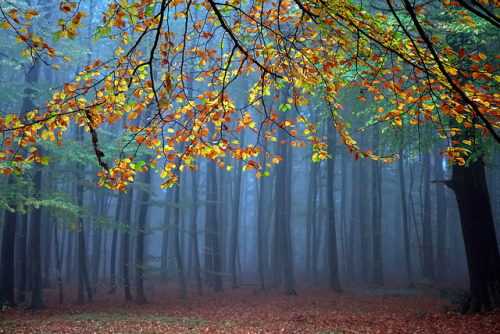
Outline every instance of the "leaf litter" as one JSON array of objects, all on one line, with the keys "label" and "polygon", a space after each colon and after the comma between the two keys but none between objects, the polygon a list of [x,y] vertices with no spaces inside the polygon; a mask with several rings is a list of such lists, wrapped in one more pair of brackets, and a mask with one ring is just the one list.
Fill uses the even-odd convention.
[{"label": "leaf litter", "polygon": [[56,333],[244,333],[457,333],[500,333],[500,310],[468,316],[443,311],[447,301],[439,297],[439,293],[360,293],[348,292],[337,294],[321,288],[300,288],[297,296],[285,296],[281,290],[260,291],[257,286],[248,285],[235,290],[231,289],[218,293],[206,290],[202,297],[191,292],[187,299],[179,299],[175,286],[157,284],[148,288],[147,295],[148,303],[144,305],[124,301],[122,292],[111,296],[104,292],[96,293],[92,303],[76,305],[75,291],[65,291],[66,301],[61,304],[57,302],[57,291],[53,289],[43,290],[47,309],[37,311],[29,310],[23,304],[14,309],[4,309],[0,314],[0,333],[31,333],[35,334]]}]

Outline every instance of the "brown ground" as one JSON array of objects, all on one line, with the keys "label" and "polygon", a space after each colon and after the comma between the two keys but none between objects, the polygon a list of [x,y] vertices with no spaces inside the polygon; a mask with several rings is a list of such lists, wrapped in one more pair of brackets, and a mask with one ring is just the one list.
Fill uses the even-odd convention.
[{"label": "brown ground", "polygon": [[448,302],[434,295],[405,295],[392,292],[385,294],[355,294],[351,293],[335,294],[323,289],[298,289],[298,296],[284,296],[282,291],[254,292],[255,287],[249,286],[234,290],[229,288],[223,293],[206,292],[202,298],[193,294],[184,300],[178,299],[175,287],[163,288],[159,285],[147,291],[148,304],[140,306],[132,302],[124,302],[122,293],[113,296],[103,292],[95,296],[95,302],[85,305],[74,305],[75,291],[65,291],[68,301],[63,304],[57,303],[57,292],[53,290],[44,290],[47,309],[35,312],[22,307],[0,311],[0,333],[191,333],[426,333],[481,334],[500,333],[500,311],[467,316],[454,313],[443,314],[443,306]]}]

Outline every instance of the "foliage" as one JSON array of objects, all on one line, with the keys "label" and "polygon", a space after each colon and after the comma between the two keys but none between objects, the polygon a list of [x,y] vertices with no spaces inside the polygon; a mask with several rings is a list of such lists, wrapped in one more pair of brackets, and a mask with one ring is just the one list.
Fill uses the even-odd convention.
[{"label": "foliage", "polygon": [[[109,2],[99,25],[95,26],[94,41],[115,51],[111,57],[91,60],[74,78],[63,85],[43,107],[23,115],[11,113],[0,119],[2,147],[0,157],[11,165],[0,170],[8,174],[20,172],[20,164],[35,161],[48,164],[48,158],[40,154],[35,144],[42,140],[55,141],[59,146],[64,133],[74,125],[85,128],[89,132],[93,150],[102,169],[100,185],[122,190],[142,169],[155,168],[165,180],[162,186],[171,186],[177,182],[177,172],[186,168],[197,170],[196,159],[202,157],[212,159],[229,170],[224,157],[244,160],[247,170],[263,168],[254,158],[262,153],[277,165],[282,159],[266,150],[266,143],[277,140],[277,131],[287,131],[292,146],[303,147],[310,141],[314,150],[313,161],[328,157],[326,142],[306,116],[312,98],[320,97],[344,143],[357,160],[359,156],[392,161],[395,155],[382,156],[358,146],[351,133],[365,128],[352,129],[338,97],[339,92],[347,86],[359,90],[358,98],[374,113],[376,121],[391,127],[418,129],[428,126],[447,143],[446,154],[450,161],[461,164],[484,143],[481,136],[491,136],[498,144],[500,71],[498,57],[480,49],[453,48],[440,34],[433,10],[448,11],[447,23],[452,30],[463,31],[485,25],[497,30],[499,1],[482,2],[472,6],[463,1],[423,5],[411,3],[407,0],[385,2],[387,14],[369,12],[355,1],[285,0],[279,2],[231,0],[226,2],[185,0],[115,0]],[[24,48],[23,55],[34,60],[53,61],[52,67],[60,68],[57,58],[71,60],[53,49],[64,39],[77,39],[87,16],[77,1],[62,1],[53,44],[22,27],[39,16],[33,9],[17,7],[9,2],[1,7],[1,23],[5,33],[12,33]],[[135,153],[112,155],[115,159],[107,158],[100,144],[99,128],[108,127],[121,129],[122,123],[131,134],[122,137],[118,144],[120,148],[148,147],[153,153],[150,161],[135,161]],[[244,145],[237,140],[240,130],[252,133],[254,144]],[[247,96],[242,99],[240,91],[229,89],[243,80],[249,82]],[[385,102],[374,108],[369,100]],[[282,112],[287,116],[284,121],[279,116]]]}]

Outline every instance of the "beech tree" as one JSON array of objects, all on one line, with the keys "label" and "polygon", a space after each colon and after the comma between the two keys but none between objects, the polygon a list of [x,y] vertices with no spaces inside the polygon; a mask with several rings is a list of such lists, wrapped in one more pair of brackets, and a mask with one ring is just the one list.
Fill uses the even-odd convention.
[{"label": "beech tree", "polygon": [[[453,48],[440,36],[431,14],[435,8],[449,13],[454,26],[465,27],[486,24],[493,30],[500,28],[499,1],[443,1],[427,4],[405,0],[379,2],[384,9],[374,14],[355,1],[292,0],[230,0],[223,2],[212,0],[111,0],[95,28],[94,41],[114,50],[113,57],[93,60],[84,66],[72,81],[64,82],[50,100],[23,116],[13,112],[0,118],[2,174],[21,173],[21,164],[35,161],[47,164],[50,158],[43,155],[35,144],[41,141],[54,141],[59,145],[67,129],[76,126],[86,129],[101,169],[100,186],[123,190],[138,172],[153,169],[164,179],[163,187],[174,186],[185,168],[196,170],[199,157],[211,159],[222,168],[232,169],[223,156],[243,161],[245,170],[255,170],[258,178],[267,174],[256,156],[264,155],[270,163],[279,164],[282,158],[265,150],[267,142],[279,141],[281,145],[305,147],[310,143],[313,148],[312,161],[326,159],[330,153],[326,138],[318,135],[317,126],[303,115],[312,98],[320,98],[343,143],[357,160],[360,156],[390,162],[397,158],[396,154],[382,155],[357,143],[354,136],[366,127],[352,128],[337,98],[339,92],[347,86],[359,88],[359,100],[385,101],[383,105],[374,107],[374,121],[388,128],[397,127],[410,131],[427,126],[433,128],[435,137],[445,139],[446,147],[443,153],[453,165],[453,179],[446,182],[457,194],[471,276],[472,310],[500,306],[499,258],[490,206],[465,207],[471,198],[480,198],[489,203],[485,179],[478,188],[465,186],[482,175],[480,164],[484,147],[498,146],[500,70],[497,56],[478,49]],[[44,62],[59,70],[72,54],[62,54],[58,46],[61,39],[77,39],[84,25],[87,16],[77,1],[63,0],[53,36],[27,30],[25,26],[38,17],[37,9],[17,6],[14,2],[4,1],[0,7],[0,25],[25,48],[21,55],[35,63]],[[153,153],[150,161],[139,161],[133,153],[113,156],[100,147],[100,129],[105,126],[122,126],[130,133],[116,144],[122,147],[148,147]],[[245,98],[227,88],[244,79],[252,82]],[[251,132],[253,140],[238,141],[240,131]],[[194,95],[187,91],[188,83],[193,83]],[[478,249],[479,243],[490,246]]]}]

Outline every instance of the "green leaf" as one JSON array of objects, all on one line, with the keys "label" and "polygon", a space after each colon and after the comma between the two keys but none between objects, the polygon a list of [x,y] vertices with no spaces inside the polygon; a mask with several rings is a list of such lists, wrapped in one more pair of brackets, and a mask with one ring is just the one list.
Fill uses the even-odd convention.
[{"label": "green leaf", "polygon": [[59,41],[60,37],[60,31],[58,31],[54,34],[54,38],[55,42]]}]

